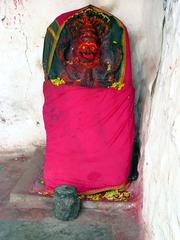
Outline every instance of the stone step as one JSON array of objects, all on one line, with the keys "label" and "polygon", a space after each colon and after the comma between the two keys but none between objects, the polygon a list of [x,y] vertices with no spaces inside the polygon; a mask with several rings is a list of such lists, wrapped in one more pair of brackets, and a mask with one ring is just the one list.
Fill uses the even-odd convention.
[{"label": "stone step", "polygon": [[[38,148],[31,157],[27,164],[26,170],[17,183],[13,189],[10,194],[10,199],[9,203],[13,206],[19,208],[38,208],[45,209],[52,208],[53,202],[53,198],[43,196],[29,193],[31,188],[32,188],[33,184],[38,178],[43,168],[44,154],[44,148]],[[82,201],[82,208],[87,208],[94,209],[92,208],[105,209],[114,209],[118,208],[123,209],[127,209],[135,207],[135,203],[133,202],[112,202],[86,201]]]}]

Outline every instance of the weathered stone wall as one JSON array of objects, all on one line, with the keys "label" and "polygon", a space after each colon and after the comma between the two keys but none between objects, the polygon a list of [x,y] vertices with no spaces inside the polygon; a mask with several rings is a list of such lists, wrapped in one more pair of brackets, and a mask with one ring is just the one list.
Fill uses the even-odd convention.
[{"label": "weathered stone wall", "polygon": [[151,111],[149,116],[149,120],[147,128],[147,141],[145,145],[143,175],[143,214],[147,227],[148,232],[146,238],[146,239],[161,240],[176,240],[180,239],[180,192],[179,188],[180,178],[180,99],[180,18],[180,1],[176,0],[172,1],[168,0],[169,1],[164,1],[165,17],[163,36],[163,47],[160,65],[157,77],[154,81],[154,89],[151,93]]}]

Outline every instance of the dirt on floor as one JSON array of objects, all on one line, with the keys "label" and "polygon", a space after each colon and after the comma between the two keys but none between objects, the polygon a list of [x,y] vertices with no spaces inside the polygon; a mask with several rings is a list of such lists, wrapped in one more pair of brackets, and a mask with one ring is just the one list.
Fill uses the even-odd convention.
[{"label": "dirt on floor", "polygon": [[9,203],[9,197],[12,190],[25,171],[32,156],[31,154],[20,154],[17,156],[13,155],[13,157],[6,154],[0,156],[0,232],[0,240],[29,240],[44,239],[42,240],[50,239],[54,240],[58,239],[63,240],[104,240],[139,240],[143,239],[138,216],[138,209],[132,208],[121,209],[117,208],[105,209],[82,209],[80,215],[76,220],[68,222],[63,222],[55,218],[52,209],[34,209],[16,208]]}]

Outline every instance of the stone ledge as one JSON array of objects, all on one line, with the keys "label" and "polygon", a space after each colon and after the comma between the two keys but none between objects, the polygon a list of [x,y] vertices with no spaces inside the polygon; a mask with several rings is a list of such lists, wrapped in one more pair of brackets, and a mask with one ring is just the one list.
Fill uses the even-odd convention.
[{"label": "stone ledge", "polygon": [[[16,208],[28,208],[47,209],[51,209],[53,204],[53,198],[37,195],[31,194],[30,191],[31,188],[41,172],[43,167],[44,153],[44,148],[38,148],[33,154],[27,164],[26,170],[19,180],[10,194],[10,198],[9,203],[12,206]],[[82,201],[82,208],[97,209],[127,209],[135,207],[135,203],[131,202],[104,202],[86,201]]]}]

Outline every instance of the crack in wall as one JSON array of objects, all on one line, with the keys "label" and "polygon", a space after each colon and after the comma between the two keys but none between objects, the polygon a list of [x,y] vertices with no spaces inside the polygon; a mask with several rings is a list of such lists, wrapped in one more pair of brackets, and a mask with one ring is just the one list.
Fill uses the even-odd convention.
[{"label": "crack in wall", "polygon": [[167,0],[163,0],[163,4],[164,12],[166,10],[167,6]]},{"label": "crack in wall", "polygon": [[28,38],[24,31],[22,31],[22,33],[25,39],[25,52],[24,50],[26,60],[30,74],[32,77],[32,72],[29,60],[28,55],[28,53],[27,55],[29,47],[28,42]]},{"label": "crack in wall", "polygon": [[165,17],[164,15],[162,26],[162,32],[161,47],[161,54],[158,66],[158,69],[154,80],[152,85],[151,92],[151,97],[153,97],[155,90],[155,88],[157,80],[159,74],[162,61],[163,44],[164,42],[164,31],[165,21]]}]

